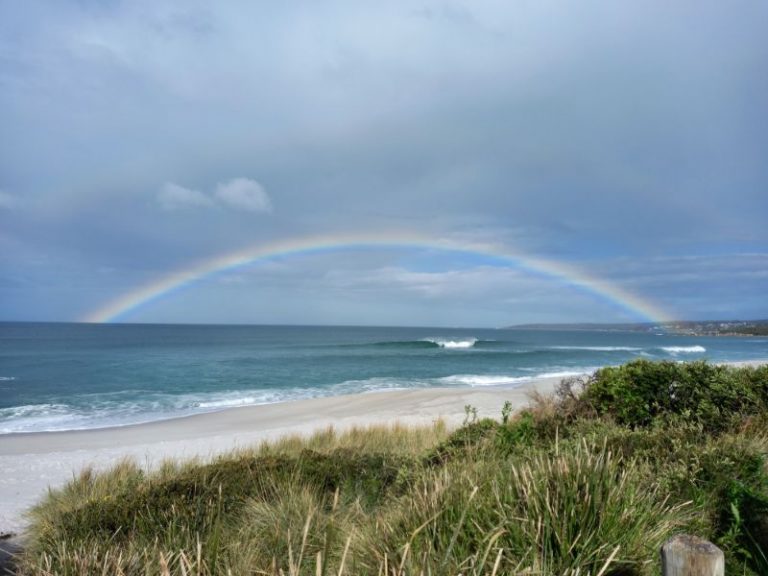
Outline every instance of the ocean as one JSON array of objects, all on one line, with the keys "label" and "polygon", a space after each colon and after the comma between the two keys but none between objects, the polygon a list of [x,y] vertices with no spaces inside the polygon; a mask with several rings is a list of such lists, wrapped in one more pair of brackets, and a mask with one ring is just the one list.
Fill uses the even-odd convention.
[{"label": "ocean", "polygon": [[537,377],[576,375],[607,365],[617,365],[634,359],[736,361],[768,359],[768,338],[690,337],[638,332],[491,329],[358,327],[161,325],[36,323],[0,323],[0,434],[86,429],[133,424],[247,405],[264,404],[325,396],[432,387],[516,386]]}]

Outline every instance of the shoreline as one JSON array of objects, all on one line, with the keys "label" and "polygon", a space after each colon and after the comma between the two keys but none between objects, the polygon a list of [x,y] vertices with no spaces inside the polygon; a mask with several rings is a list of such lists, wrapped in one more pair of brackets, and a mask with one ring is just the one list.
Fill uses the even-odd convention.
[{"label": "shoreline", "polygon": [[[7,434],[0,437],[0,532],[22,533],[25,527],[24,511],[41,499],[48,489],[61,487],[82,469],[104,470],[127,457],[150,469],[165,459],[211,458],[219,454],[289,435],[307,435],[330,426],[340,430],[363,426],[400,423],[406,425],[429,425],[441,418],[450,428],[460,425],[465,417],[465,406],[470,405],[477,409],[478,417],[499,418],[505,401],[509,401],[516,412],[530,403],[532,393],[551,394],[564,378],[559,376],[536,379],[524,383],[476,388],[427,388],[323,397],[270,404],[234,407],[221,410],[138,424],[95,429]],[[757,366],[768,363],[766,359],[757,361],[723,362],[732,366]]]},{"label": "shoreline", "polygon": [[[7,439],[14,441],[14,439],[45,437],[50,438],[59,435],[85,435],[122,430],[132,430],[154,426],[160,426],[192,418],[206,418],[217,414],[235,412],[241,410],[262,409],[289,405],[293,406],[304,403],[372,395],[395,395],[401,393],[410,394],[422,391],[442,391],[448,393],[454,392],[508,390],[514,389],[535,388],[540,382],[555,381],[559,382],[564,379],[588,376],[599,368],[622,365],[620,364],[608,364],[587,372],[553,376],[534,376],[518,382],[477,386],[438,386],[408,389],[404,388],[385,389],[334,395],[310,397],[257,404],[246,404],[222,407],[203,411],[169,416],[164,418],[121,424],[105,425],[97,427],[0,433],[0,457],[4,454],[2,443]],[[768,363],[768,357],[764,359],[714,362],[706,360],[711,363],[735,367],[746,366],[760,366]],[[677,362],[688,362],[692,360],[677,360]]]},{"label": "shoreline", "polygon": [[[321,411],[318,421],[328,418],[344,420],[361,416],[370,417],[378,414],[357,414],[357,409],[376,404],[380,412],[395,412],[398,417],[411,420],[429,416],[434,420],[436,415],[429,410],[425,412],[420,404],[435,397],[445,400],[445,404],[454,404],[458,397],[496,397],[505,393],[517,396],[522,392],[529,393],[542,387],[553,389],[564,377],[533,378],[527,382],[476,387],[462,386],[386,390],[306,398],[262,404],[242,405],[142,422],[93,428],[4,433],[0,435],[0,455],[50,452],[52,446],[61,451],[112,446],[103,443],[106,438],[120,442],[128,440],[143,443],[156,440],[156,434],[163,434],[164,441],[189,440],[188,431],[193,428],[193,438],[208,437],[214,432],[244,432],[264,431],[264,423],[270,424],[280,416],[296,416],[315,410]],[[252,419],[257,417],[265,418],[258,425]],[[491,416],[479,410],[478,417]],[[578,377],[589,375],[585,373],[573,376]],[[462,405],[461,418],[465,414]]]},{"label": "shoreline", "polygon": [[323,396],[311,396],[297,399],[281,400],[258,404],[245,404],[214,408],[197,412],[186,413],[150,420],[120,424],[105,425],[86,428],[77,428],[57,430],[46,430],[0,433],[0,455],[3,455],[2,444],[3,439],[47,437],[63,434],[70,434],[74,435],[131,429],[167,424],[192,418],[207,418],[213,415],[243,410],[260,409],[290,405],[298,405],[302,403],[347,398],[404,393],[409,394],[421,391],[463,392],[472,391],[492,391],[518,389],[535,385],[540,382],[555,380],[559,381],[565,378],[587,376],[592,372],[585,372],[564,376],[547,376],[526,378],[524,381],[474,386],[463,385],[445,386],[434,386],[414,388],[399,388],[375,390]]},{"label": "shoreline", "polygon": [[516,385],[475,388],[429,388],[316,398],[271,404],[239,407],[140,424],[98,429],[10,434],[0,437],[0,532],[22,533],[24,526],[23,512],[43,497],[48,489],[62,486],[86,466],[101,471],[126,458],[132,458],[145,467],[151,468],[165,459],[210,458],[223,453],[289,435],[306,435],[330,426],[342,431],[353,427],[381,424],[429,425],[441,418],[451,427],[460,425],[465,417],[464,407],[469,404],[478,409],[478,417],[500,418],[503,402],[510,401],[515,411],[527,405],[533,392],[548,394],[555,390],[562,377],[540,379]]}]

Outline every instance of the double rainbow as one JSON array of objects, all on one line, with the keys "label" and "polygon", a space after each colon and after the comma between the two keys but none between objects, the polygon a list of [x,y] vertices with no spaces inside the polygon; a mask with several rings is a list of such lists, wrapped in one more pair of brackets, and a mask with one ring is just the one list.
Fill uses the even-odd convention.
[{"label": "double rainbow", "polygon": [[493,259],[503,266],[520,269],[545,276],[606,301],[625,311],[638,320],[660,323],[669,321],[673,318],[659,306],[615,284],[593,276],[568,264],[533,258],[493,244],[467,243],[431,238],[410,233],[384,234],[325,235],[297,238],[256,245],[218,256],[172,272],[122,295],[88,314],[81,321],[101,323],[123,320],[136,310],[147,304],[215,275],[272,259],[332,252],[370,249],[427,250]]}]

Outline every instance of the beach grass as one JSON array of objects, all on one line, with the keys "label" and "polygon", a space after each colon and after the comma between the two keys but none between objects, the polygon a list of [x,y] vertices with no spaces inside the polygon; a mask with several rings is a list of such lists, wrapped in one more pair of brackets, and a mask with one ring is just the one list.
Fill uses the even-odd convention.
[{"label": "beach grass", "polygon": [[143,574],[390,575],[497,574],[625,576],[659,574],[658,548],[670,536],[685,531],[711,540],[725,550],[728,574],[762,575],[768,571],[768,469],[768,368],[722,367],[707,363],[638,362],[600,370],[588,378],[564,380],[555,396],[535,398],[529,408],[515,414],[500,405],[499,420],[477,419],[469,406],[464,425],[451,431],[442,421],[422,428],[399,425],[356,428],[341,432],[329,427],[309,437],[289,437],[204,461],[167,462],[150,473],[128,460],[101,474],[86,470],[63,488],[52,492],[30,512],[29,539],[19,563],[19,574]]}]

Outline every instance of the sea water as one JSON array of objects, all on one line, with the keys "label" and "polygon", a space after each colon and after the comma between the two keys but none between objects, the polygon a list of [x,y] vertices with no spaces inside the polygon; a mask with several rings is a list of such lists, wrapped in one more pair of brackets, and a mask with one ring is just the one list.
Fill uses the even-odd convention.
[{"label": "sea water", "polygon": [[79,429],[126,425],[236,407],[336,395],[435,387],[517,386],[538,377],[574,375],[636,359],[738,361],[768,358],[768,338],[686,337],[647,332],[363,327],[256,326],[0,323],[0,434]]}]

